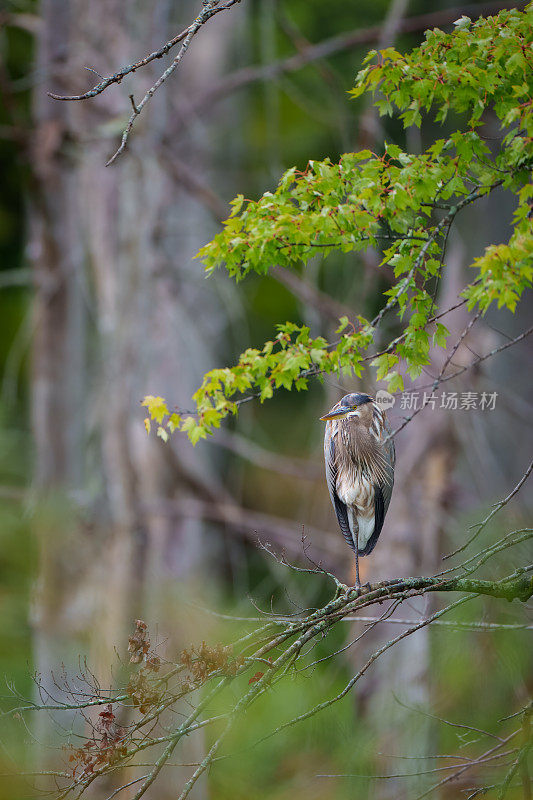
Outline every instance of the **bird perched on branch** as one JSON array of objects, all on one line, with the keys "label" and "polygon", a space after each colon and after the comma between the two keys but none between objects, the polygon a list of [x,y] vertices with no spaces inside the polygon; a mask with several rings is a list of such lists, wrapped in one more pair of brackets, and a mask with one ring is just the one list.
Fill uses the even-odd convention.
[{"label": "bird perched on branch", "polygon": [[356,586],[360,588],[359,569],[359,557],[371,553],[381,532],[391,497],[394,479],[395,449],[383,412],[371,397],[362,393],[352,393],[343,397],[321,420],[326,421],[324,447],[326,478],[331,499],[342,534],[355,553],[356,565]]}]

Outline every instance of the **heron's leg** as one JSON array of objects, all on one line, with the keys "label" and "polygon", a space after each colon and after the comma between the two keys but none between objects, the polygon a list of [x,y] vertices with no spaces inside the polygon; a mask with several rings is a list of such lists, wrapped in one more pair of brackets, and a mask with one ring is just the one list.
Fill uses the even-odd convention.
[{"label": "heron's leg", "polygon": [[358,538],[358,525],[357,527],[355,537],[355,543],[356,547],[355,550],[356,572],[356,582],[355,584],[356,588],[361,588],[359,571]]}]

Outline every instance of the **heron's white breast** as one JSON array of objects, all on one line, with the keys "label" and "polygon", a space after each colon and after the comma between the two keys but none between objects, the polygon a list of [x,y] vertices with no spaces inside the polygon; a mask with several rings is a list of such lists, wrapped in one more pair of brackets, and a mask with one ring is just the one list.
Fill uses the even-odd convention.
[{"label": "heron's white breast", "polygon": [[374,488],[372,482],[363,474],[357,474],[357,476],[351,475],[344,477],[339,476],[337,480],[336,490],[340,500],[349,507],[356,507],[358,511],[364,512],[373,506],[374,498]]}]

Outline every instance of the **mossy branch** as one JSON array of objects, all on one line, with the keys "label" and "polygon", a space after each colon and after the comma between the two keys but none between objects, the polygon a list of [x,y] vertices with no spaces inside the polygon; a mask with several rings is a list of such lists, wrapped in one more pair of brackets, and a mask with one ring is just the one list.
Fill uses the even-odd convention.
[{"label": "mossy branch", "polygon": [[[533,576],[525,574],[526,570],[519,570],[514,575],[499,581],[483,580],[459,577],[446,580],[437,577],[427,578],[409,578],[394,584],[395,590],[436,591],[451,592],[455,591],[470,594],[483,595],[505,599],[510,602],[516,599],[526,603],[533,594]],[[372,592],[377,590],[371,587]]]}]

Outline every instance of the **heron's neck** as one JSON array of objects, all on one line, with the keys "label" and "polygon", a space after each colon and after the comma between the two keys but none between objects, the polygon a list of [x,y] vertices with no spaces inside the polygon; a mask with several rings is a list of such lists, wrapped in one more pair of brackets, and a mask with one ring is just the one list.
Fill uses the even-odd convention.
[{"label": "heron's neck", "polygon": [[341,449],[342,457],[347,461],[346,467],[356,469],[359,473],[363,473],[375,483],[380,482],[384,468],[382,451],[381,447],[369,430],[364,424],[358,424],[346,419],[342,425],[340,433],[342,438],[343,447]]}]

